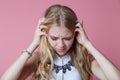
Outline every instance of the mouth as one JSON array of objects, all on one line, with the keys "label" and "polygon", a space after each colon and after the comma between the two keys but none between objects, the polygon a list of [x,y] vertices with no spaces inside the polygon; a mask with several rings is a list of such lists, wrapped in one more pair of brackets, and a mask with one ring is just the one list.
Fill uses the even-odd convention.
[{"label": "mouth", "polygon": [[64,48],[60,48],[62,49],[57,49],[58,52],[63,52],[67,49]]}]

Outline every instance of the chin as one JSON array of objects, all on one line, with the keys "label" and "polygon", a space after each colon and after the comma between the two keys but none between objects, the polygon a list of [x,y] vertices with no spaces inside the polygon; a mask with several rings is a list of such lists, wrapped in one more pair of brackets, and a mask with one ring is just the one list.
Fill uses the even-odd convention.
[{"label": "chin", "polygon": [[63,56],[66,55],[66,52],[57,52],[57,53],[59,56]]}]

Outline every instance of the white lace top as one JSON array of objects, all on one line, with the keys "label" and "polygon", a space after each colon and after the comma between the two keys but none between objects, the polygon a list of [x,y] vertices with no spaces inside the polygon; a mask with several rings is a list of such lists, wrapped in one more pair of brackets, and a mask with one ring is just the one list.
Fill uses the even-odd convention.
[{"label": "white lace top", "polygon": [[[79,74],[78,70],[73,66],[71,66],[71,70],[70,72],[67,68],[66,73],[63,73],[61,69],[58,73],[55,72],[55,68],[52,73],[53,74],[53,78],[50,80],[82,80],[80,75]],[[68,60],[69,62],[71,58],[69,54],[66,55],[62,57],[57,56],[59,55],[55,55],[54,61],[54,65],[55,64],[59,66],[62,66],[68,63]]]}]

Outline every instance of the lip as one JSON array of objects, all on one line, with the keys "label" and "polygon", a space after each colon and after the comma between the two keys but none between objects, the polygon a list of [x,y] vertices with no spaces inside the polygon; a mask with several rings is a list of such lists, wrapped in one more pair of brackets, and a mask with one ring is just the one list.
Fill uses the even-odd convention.
[{"label": "lip", "polygon": [[65,48],[61,48],[63,49],[57,49],[58,52],[64,52],[65,50]]}]

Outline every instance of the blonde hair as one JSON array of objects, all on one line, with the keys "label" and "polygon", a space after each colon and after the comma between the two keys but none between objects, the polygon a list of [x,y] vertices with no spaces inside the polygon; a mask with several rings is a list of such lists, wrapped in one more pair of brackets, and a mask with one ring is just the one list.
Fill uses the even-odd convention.
[{"label": "blonde hair", "polygon": [[[46,10],[45,15],[45,21],[41,24],[44,25],[45,25],[50,28],[52,24],[62,25],[62,24],[66,26],[67,28],[73,32],[75,30],[75,26],[77,23],[77,17],[73,10],[65,6],[59,5],[54,5],[50,7]],[[49,80],[53,77],[52,75],[52,71],[54,62],[53,61],[54,55],[54,51],[50,45],[46,37],[44,36],[42,36],[40,42],[40,53],[41,53],[40,57],[40,61],[38,66],[36,70],[35,76],[34,76],[33,80]],[[82,80],[89,80],[92,74],[91,69],[91,62],[90,57],[87,50],[86,49],[86,48],[77,42],[75,38],[73,45],[70,50],[71,52],[71,61],[75,67],[76,67],[79,72],[81,77],[82,77]]]}]

